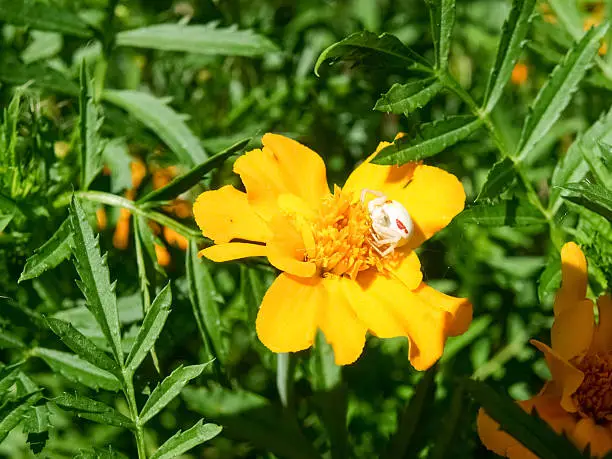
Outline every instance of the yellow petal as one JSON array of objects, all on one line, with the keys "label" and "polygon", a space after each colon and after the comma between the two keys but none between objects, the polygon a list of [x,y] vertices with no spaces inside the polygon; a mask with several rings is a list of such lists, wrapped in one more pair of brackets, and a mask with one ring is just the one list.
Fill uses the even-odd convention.
[{"label": "yellow petal", "polygon": [[266,245],[245,243],[233,242],[231,243],[217,244],[202,250],[199,253],[200,256],[204,256],[209,259],[215,262],[223,262],[238,259],[257,256],[267,256],[267,250]]},{"label": "yellow petal", "polygon": [[596,425],[593,420],[589,418],[582,418],[577,424],[572,436],[573,440],[581,450],[584,450],[589,443],[590,447],[591,456],[596,457],[604,457],[608,452],[612,451],[612,431],[609,426]]},{"label": "yellow petal", "polygon": [[274,235],[267,245],[267,256],[271,264],[280,270],[299,277],[312,277],[316,272],[316,265],[312,262],[305,262],[306,249],[301,234],[288,219],[279,215],[272,219],[271,225],[274,229]]},{"label": "yellow petal", "polygon": [[[407,336],[409,340],[409,359],[414,368],[418,370],[425,370],[432,366],[441,356],[446,338],[445,334],[450,318],[450,314],[438,308],[432,307],[395,278],[384,276],[372,270],[367,270],[357,278],[362,288],[378,305],[379,309],[386,309],[390,315],[394,316],[403,330],[402,335]],[[370,328],[370,323],[364,322]]]},{"label": "yellow petal", "polygon": [[423,278],[420,261],[418,257],[414,251],[409,249],[399,249],[402,258],[401,258],[399,263],[393,270],[393,275],[409,289],[413,290],[419,286]]},{"label": "yellow petal", "polygon": [[382,141],[375,152],[371,155],[352,172],[348,178],[343,188],[344,190],[354,192],[358,197],[363,189],[368,189],[382,192],[386,195],[391,198],[403,188],[412,177],[414,170],[417,166],[417,163],[408,163],[401,166],[388,166],[371,164],[371,160],[378,154],[378,152],[391,143]]},{"label": "yellow petal", "polygon": [[327,302],[322,306],[319,326],[334,351],[336,365],[345,365],[353,363],[361,355],[365,342],[367,328],[359,319],[355,313],[348,298],[345,294],[341,284],[348,283],[353,283],[353,281],[345,278],[338,277],[324,279],[323,284],[327,293]]},{"label": "yellow petal", "polygon": [[572,397],[584,379],[584,374],[570,363],[564,359],[552,349],[546,345],[536,340],[531,340],[530,343],[544,353],[547,363],[552,375],[554,382],[559,388],[561,392],[561,400],[560,404],[563,409],[570,413],[576,413],[577,407]]},{"label": "yellow petal", "polygon": [[563,359],[568,360],[585,353],[591,345],[595,323],[594,318],[593,303],[589,300],[583,300],[576,303],[574,307],[565,309],[555,317],[551,332],[551,341],[552,347]]},{"label": "yellow petal", "polygon": [[469,327],[472,320],[473,311],[472,304],[465,298],[453,297],[442,293],[430,287],[426,283],[421,283],[419,287],[412,292],[422,300],[433,307],[436,307],[448,312],[451,317],[447,325],[446,334],[449,336],[456,336],[466,332]]},{"label": "yellow petal", "polygon": [[598,298],[597,303],[599,314],[599,322],[594,332],[593,343],[594,352],[608,352],[612,351],[612,298],[610,294],[606,294]]},{"label": "yellow petal", "polygon": [[234,171],[239,174],[246,188],[249,201],[259,215],[269,221],[278,211],[278,197],[283,194],[293,194],[301,198],[313,209],[319,208],[320,200],[330,192],[326,180],[326,173],[323,161],[315,152],[293,140],[279,135],[267,134],[262,137],[264,148],[249,152],[238,159],[234,165]]},{"label": "yellow petal", "polygon": [[477,422],[477,429],[479,437],[486,448],[501,456],[513,459],[537,459],[539,458],[506,432],[501,430],[499,424],[495,421],[481,408],[478,413]]},{"label": "yellow petal", "polygon": [[195,219],[203,234],[218,243],[225,243],[237,238],[257,242],[265,242],[270,238],[271,234],[266,224],[254,211],[248,202],[246,194],[229,185],[213,191],[207,191],[199,195],[193,207]]},{"label": "yellow petal", "polygon": [[416,248],[424,241],[449,224],[452,219],[463,210],[465,203],[465,193],[461,182],[453,175],[441,169],[432,166],[418,165],[415,170],[412,180],[395,198],[404,205],[413,220],[414,228],[414,233],[408,243],[409,247]]},{"label": "yellow petal", "polygon": [[307,279],[299,278],[282,273],[273,283],[266,293],[256,319],[256,328],[259,339],[269,349],[274,352],[295,352],[306,349],[312,345],[319,320],[319,312],[322,305],[327,303],[325,288],[322,285],[322,278],[318,277]]},{"label": "yellow petal", "polygon": [[562,278],[561,287],[556,296],[554,307],[555,316],[567,309],[573,307],[579,302],[585,299],[588,278],[587,275],[587,265],[584,255],[578,246],[572,242],[564,244],[561,251],[562,271]]}]

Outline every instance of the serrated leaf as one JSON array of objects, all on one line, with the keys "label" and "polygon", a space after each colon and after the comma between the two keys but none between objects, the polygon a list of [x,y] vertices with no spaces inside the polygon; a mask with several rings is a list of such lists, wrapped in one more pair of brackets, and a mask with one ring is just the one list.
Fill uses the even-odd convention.
[{"label": "serrated leaf", "polygon": [[482,382],[471,380],[465,380],[465,388],[483,408],[490,417],[500,424],[500,428],[505,431],[542,459],[578,459],[583,457],[569,440],[565,436],[557,435],[554,430],[538,417],[527,413],[516,403],[508,397],[499,394]]},{"label": "serrated leaf", "polygon": [[456,218],[460,224],[465,224],[469,223],[487,227],[506,226],[518,227],[545,224],[547,221],[540,211],[529,203],[526,199],[520,199],[517,198],[509,200],[503,200],[499,202],[475,205],[465,210]]},{"label": "serrated leaf", "polygon": [[612,192],[608,189],[602,186],[588,183],[574,183],[561,187],[563,198],[587,208],[592,211],[604,217],[609,221],[612,221]]},{"label": "serrated leaf", "polygon": [[77,15],[67,10],[60,8],[56,5],[51,5],[44,2],[33,0],[0,0],[0,20],[14,25],[27,26],[34,29],[52,31],[84,38],[92,37],[92,31],[84,21]]},{"label": "serrated leaf", "polygon": [[551,183],[552,187],[550,196],[549,205],[552,214],[556,213],[561,204],[560,193],[561,189],[559,187],[564,185],[582,180],[587,173],[589,169],[588,163],[585,161],[583,152],[596,148],[599,143],[612,132],[612,110],[610,110],[597,121],[585,132],[574,141],[566,153],[558,163],[553,173]]},{"label": "serrated leaf", "polygon": [[539,92],[524,123],[519,143],[515,154],[521,161],[525,159],[535,145],[548,131],[559,117],[569,102],[578,85],[592,64],[600,45],[600,41],[609,28],[608,22],[597,27],[590,29],[578,43],[568,51],[561,63],[555,67],[549,79]]},{"label": "serrated leaf", "polygon": [[39,392],[34,392],[36,393],[28,394],[13,401],[6,402],[0,409],[0,442],[2,442],[15,427],[22,421],[25,414],[30,408],[32,406],[42,398],[42,394]]},{"label": "serrated leaf", "polygon": [[204,175],[223,164],[227,158],[240,151],[250,142],[250,139],[245,139],[220,152],[209,158],[209,159],[195,167],[185,174],[175,178],[165,186],[152,191],[137,201],[138,205],[150,201],[161,201],[174,199],[179,195],[188,190],[200,182]]},{"label": "serrated leaf", "polygon": [[120,381],[112,374],[95,366],[75,355],[69,353],[43,348],[34,348],[31,352],[32,355],[42,358],[53,370],[61,374],[72,381],[78,382],[94,389],[103,389],[113,391],[117,391],[121,389]]},{"label": "serrated leaf", "polygon": [[185,385],[191,380],[199,376],[202,372],[210,363],[183,367],[181,366],[174,371],[157,386],[151,394],[141,411],[139,419],[142,426],[158,413],[179,394]]},{"label": "serrated leaf", "polygon": [[4,196],[0,195],[0,232],[4,231],[4,230],[13,219],[18,212],[18,208],[14,201]]},{"label": "serrated leaf", "polygon": [[557,291],[561,284],[562,275],[561,268],[561,261],[559,251],[553,251],[548,257],[545,268],[540,276],[538,283],[538,296],[540,303],[545,303],[548,297]]},{"label": "serrated leaf", "polygon": [[476,200],[498,198],[501,193],[512,183],[515,177],[516,173],[513,160],[507,157],[494,164],[487,176],[487,178]]},{"label": "serrated leaf", "polygon": [[40,453],[44,448],[49,438],[49,434],[48,431],[50,427],[49,417],[50,413],[47,404],[42,404],[44,405],[32,406],[25,414],[23,420],[23,431],[28,434],[26,441],[31,451],[35,454]]},{"label": "serrated leaf", "polygon": [[235,389],[209,388],[197,388],[187,387],[182,391],[182,396],[190,410],[200,413],[207,418],[219,423],[224,426],[224,436],[246,440],[263,449],[280,457],[291,459],[313,459],[321,456],[313,448],[311,443],[301,432],[294,417],[288,416],[286,410],[261,396],[253,393]]},{"label": "serrated leaf", "polygon": [[131,429],[135,429],[133,422],[125,416],[119,413],[113,408],[101,402],[79,395],[72,395],[64,392],[63,394],[51,400],[62,409],[75,412],[79,417],[103,424]]},{"label": "serrated leaf", "polygon": [[38,63],[27,65],[23,64],[13,56],[7,55],[0,60],[0,81],[15,85],[24,85],[30,83],[37,87],[49,90],[49,91],[72,96],[78,96],[79,92],[79,86],[63,74],[54,69]]},{"label": "serrated leaf", "polygon": [[27,260],[18,282],[35,278],[39,276],[46,271],[55,267],[71,256],[72,233],[72,229],[70,225],[70,219],[68,218],[60,226],[47,242],[35,251]]},{"label": "serrated leaf", "polygon": [[198,138],[193,134],[184,121],[184,117],[177,113],[163,100],[142,92],[127,90],[105,90],[102,97],[107,101],[125,110],[158,135],[170,148],[177,156],[180,161],[189,165],[199,164],[206,160],[207,154],[203,149]]},{"label": "serrated leaf", "polygon": [[278,47],[268,39],[249,30],[239,30],[233,27],[227,28],[219,28],[213,23],[202,25],[161,24],[120,32],[116,35],[116,42],[118,46],[126,46],[140,48],[147,48],[170,51],[177,51],[209,55],[242,56],[255,57],[279,51]]},{"label": "serrated leaf", "polygon": [[99,114],[100,109],[94,100],[93,85],[88,74],[87,68],[84,62],[81,64],[80,81],[79,112],[80,152],[81,184],[81,189],[87,190],[91,183],[102,169],[102,148],[99,136],[99,131],[102,124],[102,120]]},{"label": "serrated leaf", "polygon": [[387,93],[381,96],[376,103],[374,109],[383,112],[408,115],[410,113],[426,105],[443,87],[443,86],[437,78],[433,77],[405,84],[394,84]]},{"label": "serrated leaf", "polygon": [[170,311],[172,296],[169,282],[153,301],[150,308],[147,313],[136,337],[135,341],[126,361],[126,369],[132,373],[138,368],[148,353],[153,347],[163,328]]},{"label": "serrated leaf", "polygon": [[12,387],[16,380],[18,375],[19,375],[20,369],[24,362],[22,361],[11,365],[7,365],[0,368],[0,394],[4,394]]},{"label": "serrated leaf", "polygon": [[372,161],[373,164],[390,165],[400,165],[412,161],[417,161],[437,154],[449,147],[466,138],[482,125],[482,119],[471,116],[455,116],[430,123],[421,124],[419,135],[415,137],[405,136],[395,140],[392,144],[382,149]]},{"label": "serrated leaf", "polygon": [[496,104],[501,94],[511,75],[513,69],[521,53],[530,25],[530,19],[534,9],[536,0],[513,0],[512,7],[508,17],[504,23],[500,40],[497,50],[496,58],[490,74],[485,93],[483,105],[485,112],[490,112]]},{"label": "serrated leaf", "polygon": [[94,315],[110,346],[116,360],[120,365],[123,361],[123,354],[121,346],[121,336],[114,285],[110,281],[110,276],[105,256],[101,256],[98,238],[94,234],[83,209],[78,201],[73,196],[70,207],[70,219],[74,241],[73,250],[75,261],[75,266],[81,280],[78,284],[84,294],[88,307]]},{"label": "serrated leaf", "polygon": [[188,451],[196,446],[213,438],[221,432],[222,427],[211,423],[203,424],[203,420],[201,420],[191,428],[183,432],[178,432],[164,443],[149,459],[172,459],[177,457]]},{"label": "serrated leaf", "polygon": [[56,318],[46,318],[47,322],[52,331],[74,352],[98,368],[102,369],[119,376],[121,372],[117,364],[92,342],[69,323]]},{"label": "serrated leaf", "polygon": [[604,142],[597,142],[599,143],[592,148],[580,148],[585,161],[587,162],[592,173],[597,179],[600,185],[607,188],[612,189],[612,146],[607,144]]},{"label": "serrated leaf", "polygon": [[222,299],[217,290],[209,270],[209,263],[198,256],[198,247],[193,239],[189,244],[186,256],[186,272],[190,302],[192,306],[194,315],[204,343],[212,358],[221,363],[225,361],[225,350],[222,339],[221,315],[219,309],[219,303]]},{"label": "serrated leaf", "polygon": [[448,65],[448,58],[450,50],[452,32],[455,20],[455,0],[426,0],[430,13],[430,20],[434,45],[436,53],[436,67],[442,69],[446,69]]},{"label": "serrated leaf", "polygon": [[320,55],[315,65],[315,73],[318,77],[321,65],[328,59],[333,63],[339,61],[348,61],[363,65],[376,65],[386,68],[412,68],[429,72],[433,71],[431,64],[421,56],[406,46],[396,36],[386,33],[379,35],[367,31],[355,33],[325,49]]}]

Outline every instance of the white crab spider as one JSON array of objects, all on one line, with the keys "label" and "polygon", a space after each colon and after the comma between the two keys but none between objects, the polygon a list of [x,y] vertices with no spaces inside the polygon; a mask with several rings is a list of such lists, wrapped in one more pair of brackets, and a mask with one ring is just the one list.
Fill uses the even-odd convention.
[{"label": "white crab spider", "polygon": [[372,194],[378,197],[369,201],[367,205],[369,214],[371,219],[371,233],[372,237],[371,246],[383,257],[393,252],[396,248],[404,245],[408,242],[413,230],[413,222],[408,212],[402,204],[394,200],[390,200],[381,192],[369,189],[363,189],[361,193],[361,202],[365,204],[367,194]]}]

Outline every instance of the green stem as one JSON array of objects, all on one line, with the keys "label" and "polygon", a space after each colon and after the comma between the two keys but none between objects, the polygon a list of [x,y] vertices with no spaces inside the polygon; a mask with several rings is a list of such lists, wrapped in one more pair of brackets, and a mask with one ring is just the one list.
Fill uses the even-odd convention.
[{"label": "green stem", "polygon": [[125,386],[124,392],[127,400],[132,420],[136,427],[135,434],[138,453],[138,459],[147,459],[144,437],[144,431],[139,419],[138,410],[135,398],[135,393],[131,374],[127,374],[127,370],[123,369],[123,373]]}]

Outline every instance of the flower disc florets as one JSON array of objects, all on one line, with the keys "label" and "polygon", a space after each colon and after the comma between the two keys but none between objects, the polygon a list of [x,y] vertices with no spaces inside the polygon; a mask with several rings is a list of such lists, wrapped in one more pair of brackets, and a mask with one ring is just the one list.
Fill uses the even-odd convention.
[{"label": "flower disc florets", "polygon": [[612,353],[609,352],[605,353],[598,353],[588,354],[578,362],[575,366],[584,373],[584,377],[583,381],[573,396],[578,406],[579,412],[582,416],[591,418],[597,422],[612,420]]}]

